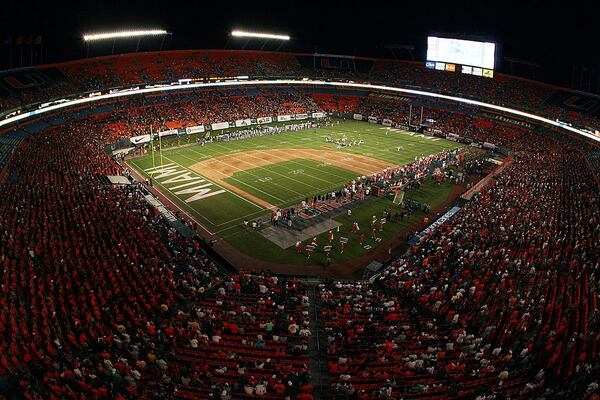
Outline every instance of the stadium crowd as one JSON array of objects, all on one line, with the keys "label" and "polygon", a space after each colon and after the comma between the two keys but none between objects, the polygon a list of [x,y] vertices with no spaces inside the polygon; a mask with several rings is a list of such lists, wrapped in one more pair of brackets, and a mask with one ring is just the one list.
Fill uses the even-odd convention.
[{"label": "stadium crowd", "polygon": [[61,79],[48,78],[40,87],[33,87],[26,90],[18,89],[11,95],[0,97],[0,111],[72,94],[130,85],[170,81],[189,78],[234,77],[238,76],[259,77],[293,77],[304,76],[322,79],[344,79],[423,88],[480,99],[532,111],[541,112],[574,123],[597,128],[600,124],[597,117],[558,107],[545,101],[558,89],[550,85],[497,73],[493,79],[428,69],[421,63],[379,59],[364,60],[369,67],[360,67],[362,72],[327,68],[314,64],[311,68],[301,65],[299,60],[302,56],[289,53],[254,51],[195,50],[126,54],[79,60],[38,68],[42,74],[46,68],[56,70],[65,77]]},{"label": "stadium crowd", "polygon": [[[597,303],[598,299],[597,274],[600,267],[598,249],[594,244],[600,237],[600,199],[597,185],[578,150],[555,138],[538,134],[525,137],[513,163],[449,222],[424,237],[406,257],[395,260],[374,285],[331,283],[323,286],[324,315],[329,338],[330,369],[338,395],[359,398],[396,398],[414,393],[481,398],[498,395],[510,397],[554,396],[568,398],[585,398],[597,391],[598,355],[600,336]],[[566,383],[560,387],[546,388],[556,381]]]},{"label": "stadium crowd", "polygon": [[[214,398],[231,398],[250,391],[248,384],[253,382],[254,392],[274,393],[276,399],[292,392],[295,398],[310,399],[306,365],[306,315],[301,309],[307,305],[301,284],[258,275],[235,275],[218,287],[225,275],[207,255],[198,241],[190,241],[179,235],[143,197],[141,185],[115,186],[106,183],[105,176],[125,172],[109,156],[98,150],[114,137],[92,134],[96,120],[92,118],[50,128],[24,141],[9,162],[10,173],[0,185],[0,268],[2,282],[0,302],[0,395],[21,395],[31,399],[85,398],[162,398],[193,382],[204,382]],[[189,352],[199,349],[214,353],[214,360],[204,353],[195,356],[202,362],[188,361],[188,366],[172,355],[191,346]],[[224,367],[238,376],[236,383],[219,375]],[[271,361],[260,365],[256,360],[272,353]],[[228,320],[239,325],[238,332],[224,323]],[[218,316],[212,325],[203,317],[207,315]],[[229,351],[223,352],[224,341],[230,343]],[[234,291],[223,292],[233,281]],[[225,302],[232,307],[223,315]]]},{"label": "stadium crowd", "polygon": [[[140,184],[117,186],[106,183],[105,175],[121,175],[124,169],[100,149],[114,141],[189,120],[195,124],[319,110],[341,104],[366,115],[387,109],[376,116],[394,120],[397,107],[407,107],[396,100],[390,105],[340,96],[324,98],[294,91],[281,94],[267,91],[256,94],[191,93],[170,98],[174,103],[166,107],[164,98],[152,97],[114,105],[109,112],[50,127],[25,139],[8,162],[8,173],[0,187],[0,396],[16,394],[27,399],[138,398],[239,399],[256,397],[311,400],[313,388],[309,374],[308,342],[311,337],[308,288],[297,280],[279,278],[268,273],[241,271],[230,276],[206,254],[203,243],[185,239],[143,198],[146,193]],[[588,399],[597,394],[598,354],[600,341],[598,301],[600,218],[599,189],[590,166],[596,165],[589,146],[551,132],[536,132],[512,125],[427,108],[424,114],[443,130],[510,147],[515,160],[453,218],[424,237],[405,257],[393,260],[375,284],[327,282],[320,287],[332,390],[337,398],[466,397],[486,398],[548,396]],[[432,166],[454,162],[457,154],[441,153],[396,171],[388,171],[372,179],[380,182],[403,180],[409,185]]]}]

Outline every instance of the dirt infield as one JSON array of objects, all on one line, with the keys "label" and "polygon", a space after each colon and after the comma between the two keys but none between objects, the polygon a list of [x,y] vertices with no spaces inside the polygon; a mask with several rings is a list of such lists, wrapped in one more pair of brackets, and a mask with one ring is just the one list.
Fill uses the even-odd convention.
[{"label": "dirt infield", "polygon": [[359,175],[368,175],[379,172],[388,167],[397,167],[397,166],[375,158],[359,155],[327,150],[307,149],[271,149],[265,150],[243,151],[212,158],[195,164],[189,168],[235,193],[239,194],[257,204],[269,209],[276,208],[272,204],[224,181],[224,179],[232,176],[238,172],[279,163],[296,159],[308,159],[328,164],[340,168],[355,172]]}]

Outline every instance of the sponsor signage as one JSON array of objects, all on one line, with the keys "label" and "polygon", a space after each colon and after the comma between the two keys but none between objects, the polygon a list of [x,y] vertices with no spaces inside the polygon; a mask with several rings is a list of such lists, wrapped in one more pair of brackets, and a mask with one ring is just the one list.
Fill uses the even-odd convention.
[{"label": "sponsor signage", "polygon": [[446,71],[453,72],[457,71],[456,70],[456,66],[455,64],[447,63],[446,66]]},{"label": "sponsor signage", "polygon": [[135,145],[146,143],[150,142],[150,135],[148,134],[144,135],[141,135],[133,137],[130,138],[130,142]]},{"label": "sponsor signage", "polygon": [[312,118],[324,118],[326,116],[325,113],[321,112],[315,112],[313,113],[312,114]]},{"label": "sponsor signage", "polygon": [[235,122],[235,126],[238,127],[242,127],[251,125],[252,123],[251,119],[242,119],[240,120],[236,120]]},{"label": "sponsor signage", "polygon": [[127,91],[107,93],[92,97],[86,95],[74,96],[61,103],[57,101],[46,107],[39,105],[30,105],[6,115],[1,115],[0,127],[2,127],[43,114],[62,109],[105,100],[130,96],[183,89],[213,87],[273,85],[292,85],[311,86],[348,87],[359,89],[382,90],[408,95],[423,96],[451,101],[510,114],[526,118],[581,135],[600,143],[600,138],[597,134],[597,129],[579,128],[557,120],[520,110],[472,99],[431,92],[424,90],[412,89],[373,84],[351,82],[314,80],[306,78],[300,80],[287,79],[255,80],[225,80],[221,82],[210,82],[206,80],[194,79],[192,84],[182,85],[176,82],[168,86],[140,88],[136,87]]},{"label": "sponsor signage", "polygon": [[388,119],[384,119],[382,122],[382,125],[387,126],[392,126],[392,121]]},{"label": "sponsor signage", "polygon": [[178,130],[176,129],[170,129],[172,130],[168,130],[160,132],[158,134],[159,137],[169,136],[173,135],[177,135],[178,134]]},{"label": "sponsor signage", "polygon": [[441,71],[445,70],[445,63],[441,62],[436,62],[435,65],[435,69],[437,70],[441,70]]},{"label": "sponsor signage", "polygon": [[471,75],[472,73],[473,68],[471,66],[467,66],[463,65],[461,69],[461,71],[463,74],[467,74]]},{"label": "sponsor signage", "polygon": [[203,125],[200,125],[198,126],[189,127],[185,128],[185,130],[186,134],[190,134],[201,133],[205,131],[205,129]]},{"label": "sponsor signage", "polygon": [[291,119],[291,115],[280,115],[278,116],[277,117],[277,121],[281,122],[290,121]]},{"label": "sponsor signage", "polygon": [[493,78],[494,74],[494,71],[490,69],[483,69],[483,75],[484,77]]},{"label": "sponsor signage", "polygon": [[308,114],[304,113],[300,114],[296,114],[294,119],[297,120],[301,120],[306,119],[308,118]]},{"label": "sponsor signage", "polygon": [[219,130],[226,129],[230,127],[230,123],[228,122],[218,122],[220,123],[215,123],[211,124],[211,130]]},{"label": "sponsor signage", "polygon": [[425,63],[426,68],[433,69],[435,69],[435,62],[433,61],[426,61],[426,65]]},{"label": "sponsor signage", "polygon": [[356,112],[353,116],[353,119],[358,120],[363,120],[363,118],[362,114],[356,114]]},{"label": "sponsor signage", "polygon": [[472,75],[479,76],[483,76],[483,72],[482,68],[477,67],[473,67],[472,71]]},{"label": "sponsor signage", "polygon": [[272,122],[272,117],[261,117],[256,119],[257,123],[257,124],[261,124],[270,123]]},{"label": "sponsor signage", "polygon": [[368,117],[368,122],[371,123],[377,123],[378,121],[379,120],[375,117],[371,116]]}]

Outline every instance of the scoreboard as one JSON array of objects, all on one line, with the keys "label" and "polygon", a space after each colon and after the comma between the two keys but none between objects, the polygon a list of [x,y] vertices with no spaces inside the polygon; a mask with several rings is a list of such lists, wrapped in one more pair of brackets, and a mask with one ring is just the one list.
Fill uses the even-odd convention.
[{"label": "scoreboard", "polygon": [[485,77],[493,78],[494,73],[496,44],[491,42],[486,42],[433,36],[429,36],[427,42],[427,50],[426,67],[432,69],[441,70]]}]

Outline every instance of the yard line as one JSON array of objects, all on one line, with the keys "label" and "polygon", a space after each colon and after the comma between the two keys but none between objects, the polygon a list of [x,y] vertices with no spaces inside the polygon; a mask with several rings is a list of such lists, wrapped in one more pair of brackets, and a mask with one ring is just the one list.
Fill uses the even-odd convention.
[{"label": "yard line", "polygon": [[[370,165],[370,163],[368,162],[357,159],[352,160],[359,164],[366,165]],[[306,151],[310,149],[294,149],[299,153],[304,154],[311,154]],[[327,172],[331,175],[334,175],[341,179],[347,179],[332,172]],[[319,172],[317,173],[323,173],[322,171],[316,168],[311,167],[307,167]],[[353,152],[349,151],[348,152],[342,151],[344,150],[343,148],[341,152],[354,154]],[[292,160],[287,160],[290,162],[295,162]],[[387,162],[389,162],[385,160],[381,160]],[[373,147],[371,148],[375,148],[377,147]],[[310,160],[310,157],[306,157],[309,158]]]},{"label": "yard line", "polygon": [[[267,215],[267,210],[262,210],[256,212],[250,213],[240,217],[234,218],[226,222],[225,222],[215,226],[218,227],[225,225],[230,224],[236,221],[252,219],[249,217],[255,217],[253,216],[259,217],[263,215]],[[233,225],[216,231],[217,234],[222,232],[233,228],[238,227],[238,223]],[[269,211],[269,215],[270,213],[272,211]]]},{"label": "yard line", "polygon": [[[283,203],[287,201],[265,191],[264,191],[248,183],[242,181],[232,176],[229,176],[220,171],[214,171],[224,176],[224,178],[229,178],[245,186],[249,187],[277,200]],[[242,173],[246,173],[259,179],[262,178],[261,176],[254,174],[226,162],[217,158],[219,157],[214,157],[213,160],[233,168]],[[302,194],[294,190],[281,185],[275,182],[271,182],[271,184],[282,188],[285,190],[288,190],[299,195]],[[262,167],[254,166],[253,169],[264,168]],[[298,182],[310,187],[313,186],[297,181]],[[268,171],[274,173],[279,174],[274,171]],[[285,178],[285,175],[278,174]]]},{"label": "yard line", "polygon": [[[346,177],[342,176],[330,171],[323,171],[317,168],[306,165],[298,161],[291,159],[293,160],[286,159],[282,157],[275,154],[271,154],[273,157],[289,163],[293,163],[298,165],[306,169],[310,169],[315,171],[319,174],[325,173],[329,175],[332,175],[341,180],[346,180]],[[322,179],[317,176],[311,176],[316,179],[324,182],[330,185],[330,181]],[[305,151],[309,149],[293,149],[296,151],[305,154],[311,154]],[[313,158],[307,157],[309,160]],[[256,156],[252,158],[257,158]]]},{"label": "yard line", "polygon": [[[226,178],[230,178],[236,181],[245,186],[249,187],[262,193],[279,201],[284,202],[286,201],[276,196],[266,192],[249,184],[244,182],[237,179],[232,176],[228,176],[222,172],[216,170],[214,171],[222,175]],[[237,168],[217,159],[217,157],[213,157],[214,160],[237,169]],[[192,161],[194,161],[195,160],[191,158],[184,155],[179,156],[184,157]],[[281,186],[273,182],[273,184],[277,186]],[[244,170],[239,170],[242,171]]]},{"label": "yard line", "polygon": [[[201,214],[187,203],[183,201],[168,188],[160,183],[158,180],[153,180],[153,183],[158,185],[163,188],[164,191],[171,193],[174,197],[180,201],[194,214],[198,217],[205,220],[211,224],[211,225],[216,226],[209,218]],[[148,175],[140,165],[134,160],[130,160],[130,162],[135,165],[140,173],[143,174]],[[189,215],[188,213],[184,211],[181,207],[171,200],[172,203],[179,209],[185,213]],[[209,229],[205,227],[206,226],[198,221],[210,234],[214,234]],[[192,218],[195,220],[197,218]],[[163,155],[163,157],[167,157]]]},{"label": "yard line", "polygon": [[[295,160],[286,159],[273,153],[269,155],[272,157],[283,161],[283,162],[292,163],[300,166],[304,169],[310,169],[315,171],[319,174],[328,173],[326,174],[332,175],[341,180],[345,180],[347,178],[328,171],[324,172],[320,169],[309,166]],[[331,182],[327,180],[319,178],[318,176],[311,176],[314,178],[321,181],[325,182],[326,184],[330,184]],[[293,149],[304,154],[307,154],[300,149]],[[259,159],[260,158],[253,156],[249,156],[255,159]],[[270,150],[276,150],[275,148]],[[276,149],[279,150],[281,149]]]},{"label": "yard line", "polygon": [[[271,170],[266,167],[258,166],[254,168],[257,169],[262,168],[267,169],[268,172],[277,174],[287,179],[293,180],[311,188],[317,192],[326,192],[333,189],[339,189],[343,183],[336,183],[330,184],[326,187],[315,187],[307,183],[299,181],[287,176]],[[280,199],[275,196],[265,192],[251,185],[230,176],[229,178],[235,179],[236,181],[240,182],[244,185],[251,187],[266,194],[270,196],[278,199],[281,203],[280,205],[305,199],[309,193],[300,193],[291,189],[287,188],[286,189],[297,194],[297,196],[292,197],[285,199]],[[243,170],[232,165],[232,167],[242,172],[253,176],[258,177],[258,175],[248,172],[248,170]],[[218,160],[216,160],[224,164],[231,166],[225,162]],[[306,167],[304,164],[298,163],[301,167]],[[273,182],[271,183],[277,186],[281,186]]]},{"label": "yard line", "polygon": [[[218,187],[238,197],[255,206],[260,209],[265,209],[259,205],[240,195],[231,191],[224,187],[223,187],[215,182],[188,168],[187,168],[163,155],[163,157],[172,162],[176,164],[180,167],[189,171],[193,173],[201,176],[208,181],[212,183]],[[179,156],[181,156],[189,159],[189,157],[180,154]]]},{"label": "yard line", "polygon": [[[240,217],[234,218],[222,223],[218,224],[213,223],[209,218],[199,212],[194,208],[188,204],[182,201],[182,203],[196,216],[194,217],[190,215],[178,205],[175,201],[171,200],[171,203],[180,210],[191,217],[203,227],[208,232],[212,235],[222,232],[224,230],[217,230],[213,232],[206,227],[206,224],[197,219],[203,219],[211,224],[215,228],[232,223],[232,222],[245,219],[254,216],[265,215],[267,210],[261,207],[258,211],[253,212]],[[157,181],[153,181],[157,184],[162,187],[165,191],[170,192],[170,189],[166,187]],[[129,161],[136,165],[139,171],[144,171],[144,169],[137,164],[134,160]],[[240,197],[237,193],[228,192]],[[177,195],[174,195],[176,199],[181,200]],[[210,181],[208,178],[198,175],[205,179]],[[175,164],[181,167],[186,168],[179,164]],[[229,229],[235,227],[235,225],[231,227],[225,229]],[[248,200],[242,197],[244,200],[249,201]]]},{"label": "yard line", "polygon": [[[307,183],[303,182],[269,169],[265,166],[257,166],[255,165],[253,169],[265,169],[270,172],[278,175],[284,178],[285,179],[294,181],[302,185],[310,187],[316,190],[320,190],[320,188],[314,186]],[[239,171],[245,172],[249,174],[258,178],[262,178],[259,176],[253,173],[249,172],[249,170],[243,170],[239,168],[226,163],[221,160],[217,160],[220,162],[230,166],[238,170]],[[297,192],[294,190],[288,188],[287,190],[291,191],[299,195],[302,193]],[[258,157],[252,157],[256,159]],[[253,165],[255,164],[249,163]]]},{"label": "yard line", "polygon": [[[386,136],[376,129],[375,130],[371,129],[371,133],[367,133],[369,130],[362,131],[368,134],[361,136],[361,138],[367,142],[360,147],[367,149],[372,149],[377,152],[382,146],[389,147],[395,147],[401,142],[400,144],[408,144],[405,142],[410,142],[417,143],[421,145],[426,144],[431,150],[439,150],[443,148],[443,143],[439,143],[434,144],[430,142],[426,142],[423,140],[423,135],[415,136],[415,132],[406,132],[406,135],[400,138],[397,138]],[[332,127],[333,133],[339,135],[347,134],[348,133],[345,129],[337,127]],[[377,145],[373,146],[371,140],[374,140]],[[377,139],[382,139],[382,141],[378,141]],[[367,136],[371,136],[368,140]],[[394,161],[386,160],[392,162]]]},{"label": "yard line", "polygon": [[[303,154],[307,154],[311,155],[305,150],[310,150],[308,149],[295,149],[295,151],[296,151]],[[338,175],[332,172],[327,172],[328,174],[333,175],[341,179],[342,180],[346,180],[346,178]],[[358,160],[352,160],[355,162],[365,165],[369,165],[369,163]],[[308,167],[318,172],[319,173],[323,173],[322,171],[316,168],[312,167]],[[383,160],[381,161],[385,161],[387,160]]]},{"label": "yard line", "polygon": [[[365,133],[362,138],[370,137],[366,144],[360,146],[366,150],[372,150],[378,152],[384,147],[396,148],[398,144],[413,144],[408,142],[423,143],[423,140],[409,137],[409,132],[405,135],[393,137],[387,136],[376,127],[364,129],[361,131]],[[276,135],[269,135],[257,137],[262,143],[266,143],[269,145],[261,144],[260,148],[281,145],[282,138],[287,139],[284,141],[296,141],[301,147],[304,139],[312,139],[309,137],[297,138],[297,136],[304,134],[311,134],[310,130],[295,132],[289,132]],[[356,125],[349,122],[341,126],[331,127],[321,127],[319,131],[337,135],[348,134],[348,126]],[[228,149],[224,154],[246,149],[253,146],[246,145],[245,140],[228,142]],[[400,160],[396,157],[383,157],[385,161],[395,164],[403,164],[412,161],[412,157],[401,157]],[[445,146],[441,143],[434,143],[428,142],[434,146],[426,150],[428,153],[434,151],[438,150]],[[345,149],[342,152],[360,154],[360,151]],[[211,149],[205,149],[213,154],[218,153]],[[349,136],[354,137],[358,137],[350,133]],[[314,138],[323,137],[323,135],[319,135]],[[372,139],[376,140],[373,146]]]}]

